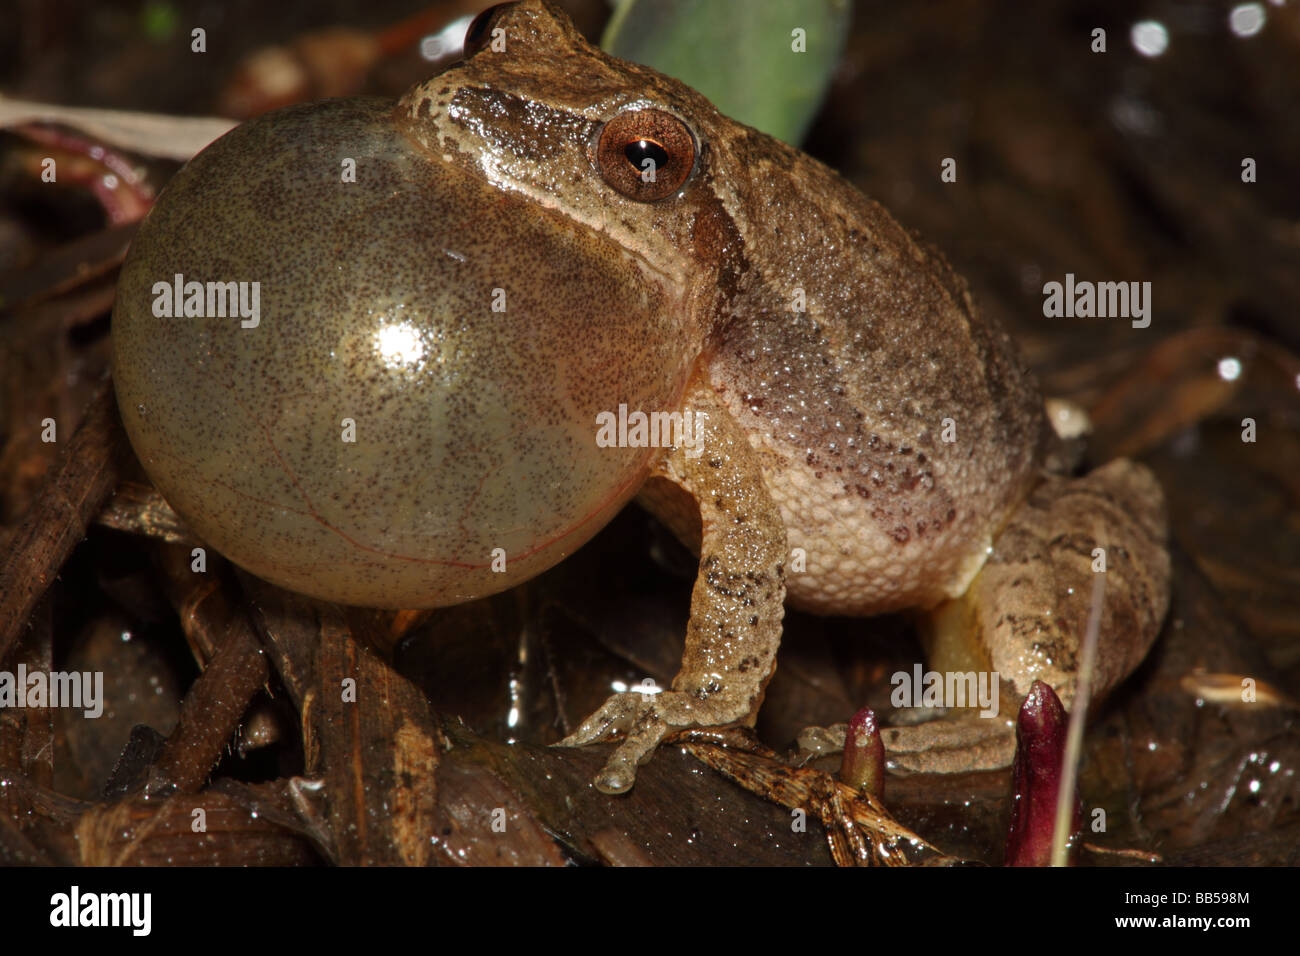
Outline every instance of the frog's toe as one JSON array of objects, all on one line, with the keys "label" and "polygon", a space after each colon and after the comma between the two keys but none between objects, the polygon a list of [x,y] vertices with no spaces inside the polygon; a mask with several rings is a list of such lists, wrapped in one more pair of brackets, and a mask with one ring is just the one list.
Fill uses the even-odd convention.
[{"label": "frog's toe", "polygon": [[1016,742],[1014,723],[1002,717],[988,718],[959,714],[912,726],[883,728],[881,733],[890,767],[914,773],[958,773],[1000,769],[1010,766],[1014,758]]},{"label": "frog's toe", "polygon": [[555,746],[574,747],[605,742],[627,731],[649,700],[645,695],[630,692],[614,694],[595,712],[585,719],[573,733],[558,742]]},{"label": "frog's toe", "polygon": [[594,779],[593,783],[597,790],[610,795],[625,793],[634,785],[638,766],[648,760],[665,735],[673,729],[669,724],[661,719],[655,718],[644,722],[620,744]]},{"label": "frog's toe", "polygon": [[826,727],[818,726],[809,726],[800,731],[795,739],[802,758],[805,762],[809,760],[841,753],[844,749],[848,725],[843,722]]},{"label": "frog's toe", "polygon": [[664,737],[672,731],[697,724],[685,695],[669,692],[651,696],[640,692],[632,691],[613,695],[572,734],[560,741],[556,746],[579,746],[607,741],[620,734],[626,736],[593,782],[597,789],[608,794],[622,794],[633,786],[638,766],[648,760]]}]

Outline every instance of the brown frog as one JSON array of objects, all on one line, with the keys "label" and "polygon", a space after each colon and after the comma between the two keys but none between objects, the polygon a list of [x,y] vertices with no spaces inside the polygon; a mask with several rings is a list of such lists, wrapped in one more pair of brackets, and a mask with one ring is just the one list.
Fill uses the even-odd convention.
[{"label": "brown frog", "polygon": [[[920,608],[931,669],[996,672],[1013,702],[1042,677],[1069,703],[1093,578],[1103,561],[1107,580],[1096,690],[1104,694],[1138,665],[1157,634],[1169,597],[1162,494],[1146,468],[1120,460],[1073,479],[1035,383],[1006,334],[976,309],[960,277],[881,208],[813,158],[726,117],[684,84],[593,49],[549,3],[527,0],[479,18],[461,61],[393,102],[353,98],[290,108],[243,125],[209,147],[176,176],[140,230],[123,270],[114,317],[115,376],[124,423],[155,484],[199,535],[240,565],[284,587],[334,601],[380,607],[438,607],[492,594],[534,576],[573,552],[636,494],[701,555],[681,670],[668,691],[617,693],[564,743],[623,738],[596,782],[605,792],[625,792],[662,737],[677,728],[752,722],[775,666],[785,603],[821,613],[864,615]],[[964,769],[1010,762],[1009,706],[996,720],[964,716],[886,732],[891,758],[910,769]]]}]

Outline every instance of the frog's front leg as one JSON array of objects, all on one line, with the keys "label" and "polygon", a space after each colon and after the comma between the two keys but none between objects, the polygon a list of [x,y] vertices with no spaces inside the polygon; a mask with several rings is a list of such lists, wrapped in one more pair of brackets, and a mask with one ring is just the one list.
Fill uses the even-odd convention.
[{"label": "frog's front leg", "polygon": [[1096,667],[1091,682],[1093,698],[1101,699],[1141,663],[1158,634],[1168,606],[1170,563],[1165,546],[1166,532],[1163,493],[1148,468],[1127,460],[1116,460],[1078,479],[1047,479],[1034,490],[999,535],[985,565],[962,597],[945,602],[922,618],[922,633],[929,669],[939,672],[993,671],[1000,675],[1001,714],[985,719],[968,710],[927,724],[889,729],[882,734],[888,755],[898,767],[919,772],[950,772],[1009,766],[1014,750],[1013,716],[1035,678],[1051,684],[1067,708],[1073,704],[1079,648],[1086,630],[1095,575],[1105,573]]},{"label": "frog's front leg", "polygon": [[758,461],[746,438],[707,383],[697,378],[684,399],[683,407],[694,413],[694,440],[671,449],[656,469],[654,480],[666,480],[688,493],[699,506],[700,570],[694,585],[682,664],[670,690],[656,695],[634,691],[615,694],[560,745],[573,746],[605,741],[622,732],[625,737],[594,782],[598,790],[615,795],[632,787],[638,765],[648,759],[664,736],[677,729],[752,722],[774,668],[784,612],[786,532],[778,510],[766,489]]}]

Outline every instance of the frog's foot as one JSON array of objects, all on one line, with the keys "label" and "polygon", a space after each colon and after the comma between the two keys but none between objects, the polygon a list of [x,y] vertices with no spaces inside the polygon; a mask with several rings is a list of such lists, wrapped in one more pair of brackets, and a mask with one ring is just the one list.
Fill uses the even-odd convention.
[{"label": "frog's foot", "polygon": [[559,742],[558,746],[580,746],[608,741],[622,734],[625,738],[593,782],[597,789],[606,794],[622,794],[633,787],[638,766],[648,760],[664,737],[675,731],[695,727],[725,725],[746,718],[749,707],[730,707],[718,700],[702,700],[694,695],[676,691],[669,691],[654,695],[636,691],[614,694],[572,734]]},{"label": "frog's foot", "polygon": [[810,761],[839,754],[844,750],[848,727],[847,723],[838,723],[826,727],[820,726],[809,726],[800,731],[796,738],[796,745],[799,752],[796,763],[801,766]]},{"label": "frog's foot", "polygon": [[[881,737],[886,749],[886,759],[891,768],[916,773],[954,773],[1001,769],[1011,765],[1015,749],[1014,725],[1010,721],[999,718],[983,718],[965,712],[910,726],[883,727]],[[801,763],[843,752],[848,724],[836,724],[828,727],[806,727],[797,737]]]},{"label": "frog's foot", "polygon": [[889,766],[914,773],[955,773],[1002,769],[1012,765],[1016,744],[1014,722],[1001,717],[985,718],[967,712],[912,726],[882,728],[881,733]]}]

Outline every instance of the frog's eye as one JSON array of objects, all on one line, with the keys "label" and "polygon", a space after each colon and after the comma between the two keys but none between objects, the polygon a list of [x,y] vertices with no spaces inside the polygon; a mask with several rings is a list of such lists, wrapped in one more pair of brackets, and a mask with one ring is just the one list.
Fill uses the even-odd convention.
[{"label": "frog's eye", "polygon": [[482,11],[474,17],[467,30],[463,44],[463,58],[469,58],[491,42],[494,23],[498,16],[517,4],[513,2],[495,4]]},{"label": "frog's eye", "polygon": [[686,181],[694,166],[696,157],[696,140],[689,128],[673,115],[653,108],[624,112],[606,123],[598,134],[595,160],[600,173],[607,184],[628,198],[644,202],[657,201],[676,193]]}]

